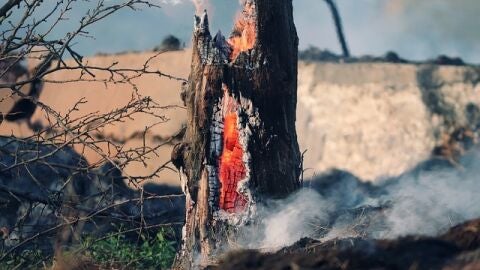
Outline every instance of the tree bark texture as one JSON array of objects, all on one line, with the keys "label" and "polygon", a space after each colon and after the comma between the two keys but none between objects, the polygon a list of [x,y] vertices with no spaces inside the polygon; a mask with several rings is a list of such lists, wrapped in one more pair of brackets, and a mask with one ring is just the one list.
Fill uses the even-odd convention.
[{"label": "tree bark texture", "polygon": [[227,39],[219,32],[212,38],[209,30],[207,14],[195,16],[192,63],[189,81],[184,87],[182,94],[188,113],[187,130],[183,142],[176,146],[172,154],[172,160],[182,173],[182,185],[187,198],[186,223],[184,227],[183,246],[176,260],[174,269],[188,269],[199,264],[206,263],[217,254],[229,248],[228,241],[234,239],[237,228],[255,221],[256,204],[266,198],[284,197],[300,187],[301,160],[295,127],[297,94],[297,64],[298,40],[293,18],[292,0],[245,0],[242,13],[238,17],[232,35]]}]

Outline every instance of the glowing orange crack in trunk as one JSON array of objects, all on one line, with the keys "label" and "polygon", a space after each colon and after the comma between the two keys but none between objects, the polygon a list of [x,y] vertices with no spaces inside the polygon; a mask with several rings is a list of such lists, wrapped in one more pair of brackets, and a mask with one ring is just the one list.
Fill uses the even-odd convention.
[{"label": "glowing orange crack in trunk", "polygon": [[219,204],[220,208],[230,213],[235,213],[244,210],[247,203],[247,197],[237,192],[238,184],[246,175],[246,169],[243,160],[243,149],[239,139],[239,133],[237,129],[237,113],[231,113],[226,115],[224,119],[223,142],[223,150],[220,159],[220,172],[219,177],[221,184],[220,200]]},{"label": "glowing orange crack in trunk", "polygon": [[243,11],[238,15],[234,26],[234,30],[228,42],[231,47],[232,51],[230,56],[230,60],[235,60],[240,53],[253,49],[256,41],[256,32],[255,5],[253,1],[245,0]]},{"label": "glowing orange crack in trunk", "polygon": [[[224,111],[231,111],[224,116],[223,143],[223,150],[219,162],[219,179],[221,183],[219,208],[231,213],[236,213],[244,210],[248,201],[246,197],[237,191],[239,182],[243,180],[246,176],[246,168],[243,159],[244,152],[239,139],[239,133],[237,129],[237,113],[232,111],[231,108]],[[254,1],[250,0],[242,0],[243,4],[243,11],[239,14],[235,23],[234,30],[228,42],[232,50],[230,57],[231,61],[235,60],[240,53],[254,48],[256,40],[256,7]],[[227,107],[236,105],[230,104],[226,98],[226,103]],[[225,94],[228,98],[228,91],[224,85]]]}]

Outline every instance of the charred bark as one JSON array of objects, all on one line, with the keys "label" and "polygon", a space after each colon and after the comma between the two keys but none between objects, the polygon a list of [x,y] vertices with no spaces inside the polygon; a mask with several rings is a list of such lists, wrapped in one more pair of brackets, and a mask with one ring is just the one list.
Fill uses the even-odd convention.
[{"label": "charred bark", "polygon": [[175,269],[188,269],[194,265],[194,260],[205,262],[227,247],[227,239],[234,238],[236,229],[255,220],[255,205],[264,198],[274,198],[286,196],[300,187],[299,179],[301,159],[295,130],[297,89],[297,62],[298,40],[293,20],[291,0],[246,0],[242,14],[236,23],[232,34],[227,41],[220,32],[214,37],[210,36],[207,13],[195,18],[191,72],[188,84],[182,94],[188,110],[188,125],[183,143],[174,148],[171,159],[183,173],[182,185],[187,196],[186,223],[184,229],[183,247],[175,264]]}]

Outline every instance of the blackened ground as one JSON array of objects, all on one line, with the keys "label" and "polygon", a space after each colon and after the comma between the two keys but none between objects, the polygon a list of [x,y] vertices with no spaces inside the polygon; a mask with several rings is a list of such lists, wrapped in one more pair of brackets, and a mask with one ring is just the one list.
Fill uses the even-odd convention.
[{"label": "blackened ground", "polygon": [[480,219],[476,219],[454,227],[444,234],[437,237],[407,237],[394,240],[365,240],[356,238],[321,242],[310,239],[303,239],[291,246],[274,253],[265,254],[255,250],[247,250],[230,253],[221,260],[219,265],[210,267],[207,269],[220,269],[224,270],[233,269],[267,269],[271,270],[280,269],[284,270],[293,269],[431,269],[480,269]]},{"label": "blackened ground", "polygon": [[[399,208],[397,197],[390,195],[405,188],[412,190],[424,188],[425,194],[435,201],[442,202],[437,197],[453,195],[441,192],[434,196],[428,188],[438,188],[445,184],[445,189],[438,189],[445,191],[452,187],[444,183],[452,183],[464,194],[475,194],[470,192],[462,192],[466,189],[478,190],[478,162],[478,155],[480,151],[478,144],[470,145],[469,141],[454,139],[459,137],[468,139],[470,137],[452,135],[452,139],[442,146],[442,154],[433,153],[431,158],[421,163],[402,175],[373,184],[365,182],[347,171],[333,170],[306,182],[304,187],[317,191],[323,199],[322,203],[328,203],[334,210],[329,212],[326,224],[318,224],[325,230],[309,236],[318,240],[305,238],[292,245],[274,253],[264,253],[260,250],[244,250],[231,253],[222,258],[219,265],[208,267],[211,269],[364,269],[480,269],[480,218],[463,223],[467,219],[462,219],[445,222],[428,236],[412,236],[386,240],[379,236],[379,232],[392,232],[386,216],[391,215],[393,207]],[[432,209],[449,205],[453,201],[447,200],[443,206],[432,204],[415,205],[416,208]],[[438,216],[421,217],[433,227]],[[333,228],[343,229],[333,235],[345,239],[328,238]],[[478,212],[460,214],[469,219],[479,217]],[[414,233],[426,224],[421,222],[409,232]],[[460,224],[449,229],[443,224]],[[463,205],[457,212],[461,213],[469,205]],[[453,148],[458,154],[443,154],[452,152]],[[350,224],[355,226],[346,227],[341,224]],[[443,208],[442,213],[450,213]]]}]

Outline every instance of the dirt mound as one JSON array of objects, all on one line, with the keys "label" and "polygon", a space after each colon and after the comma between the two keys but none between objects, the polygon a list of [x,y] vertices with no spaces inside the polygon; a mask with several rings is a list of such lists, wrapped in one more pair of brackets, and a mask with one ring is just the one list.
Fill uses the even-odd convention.
[{"label": "dirt mound", "polygon": [[[152,101],[166,108],[155,111],[160,115],[165,116],[168,121],[164,123],[156,125],[159,121],[157,117],[147,114],[135,114],[133,118],[114,125],[109,125],[104,128],[101,135],[108,139],[124,146],[123,150],[134,149],[145,143],[148,147],[163,145],[158,151],[158,156],[152,152],[146,156],[147,164],[132,162],[126,167],[125,173],[132,176],[148,176],[157,170],[158,166],[169,160],[172,148],[177,140],[169,141],[170,138],[181,133],[185,112],[180,97],[181,81],[154,75],[146,75],[131,81],[136,84],[137,90],[127,83],[109,84],[104,84],[102,80],[108,79],[110,75],[104,72],[96,72],[95,75],[99,82],[77,81],[81,72],[69,70],[63,70],[49,75],[46,79],[53,81],[73,81],[69,83],[46,83],[40,96],[39,100],[62,115],[66,115],[78,100],[85,101],[71,117],[76,118],[93,113],[104,114],[123,107],[130,101],[133,95],[139,94],[143,97],[150,97]],[[117,68],[125,68],[140,69],[148,59],[152,59],[149,63],[152,70],[159,70],[175,77],[188,78],[191,51],[185,50],[178,50],[159,54],[155,52],[129,53],[116,55],[108,55],[91,57],[84,60],[93,66],[107,67],[117,62]],[[0,135],[8,136],[13,135],[22,138],[31,136],[32,132],[24,123],[3,121],[0,126]],[[17,99],[9,96],[9,89],[0,89],[0,114],[8,113]],[[178,173],[171,170],[164,170],[157,177],[150,179],[156,182],[178,185]],[[76,150],[84,156],[89,163],[93,164],[104,158],[94,151],[83,151],[81,147]],[[32,123],[40,123],[44,126],[48,126],[49,122],[44,111],[37,109],[32,118]],[[142,139],[145,128],[153,125],[146,137],[146,142]],[[103,149],[105,154],[110,153],[108,145],[102,144],[98,146]]]},{"label": "dirt mound", "polygon": [[456,226],[452,228],[445,234],[441,238],[446,241],[452,242],[453,243],[460,248],[465,250],[469,250],[480,249],[480,219],[476,219],[478,220],[473,220],[460,225]]},{"label": "dirt mound", "polygon": [[367,240],[358,238],[335,240],[322,242],[311,239],[303,239],[291,246],[274,253],[264,253],[254,250],[237,251],[229,254],[223,258],[218,266],[211,266],[209,269],[297,269],[479,269],[480,263],[480,218],[465,223],[452,228],[446,234],[436,237],[406,237],[394,240]]}]

